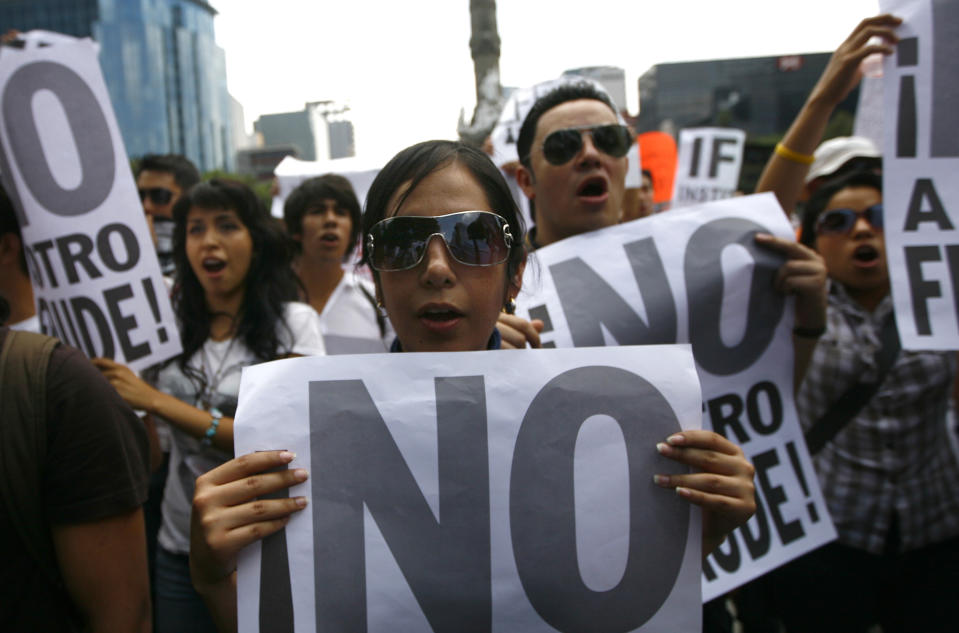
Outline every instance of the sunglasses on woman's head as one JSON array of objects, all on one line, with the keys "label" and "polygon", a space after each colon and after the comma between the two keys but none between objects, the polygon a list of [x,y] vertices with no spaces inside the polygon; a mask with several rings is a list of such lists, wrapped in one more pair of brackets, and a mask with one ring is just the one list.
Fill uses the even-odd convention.
[{"label": "sunglasses on woman's head", "polygon": [[438,216],[396,216],[382,220],[372,227],[366,237],[366,246],[371,267],[380,272],[408,270],[416,266],[422,261],[431,237],[438,235],[443,239],[451,256],[461,264],[472,266],[493,266],[504,262],[508,259],[513,240],[508,222],[497,214],[485,211],[468,211]]},{"label": "sunglasses on woman's head", "polygon": [[583,132],[591,135],[594,146],[600,151],[615,158],[620,158],[626,155],[634,140],[631,131],[627,126],[618,124],[578,126],[557,130],[547,135],[542,146],[544,158],[553,165],[561,165],[570,161],[579,153],[583,146]]},{"label": "sunglasses on woman's head", "polygon": [[875,230],[883,230],[882,204],[879,203],[861,211],[857,211],[850,209],[837,209],[824,212],[818,218],[815,225],[815,231],[817,235],[832,234],[845,234],[851,232],[859,217],[864,217]]},{"label": "sunglasses on woman's head", "polygon": [[156,187],[152,188],[142,188],[138,189],[139,197],[142,203],[148,196],[153,204],[162,205],[168,204],[172,200],[174,193],[168,189],[160,187]]}]

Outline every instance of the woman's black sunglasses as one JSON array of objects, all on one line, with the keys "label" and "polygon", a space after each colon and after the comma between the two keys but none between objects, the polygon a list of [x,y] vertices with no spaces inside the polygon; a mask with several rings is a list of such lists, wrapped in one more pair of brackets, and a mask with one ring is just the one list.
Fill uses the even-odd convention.
[{"label": "woman's black sunglasses", "polygon": [[627,126],[618,124],[578,126],[557,130],[546,136],[542,146],[544,158],[553,165],[561,165],[567,163],[577,155],[583,146],[582,133],[591,133],[593,143],[599,151],[616,158],[620,158],[626,155],[634,141],[632,132]]},{"label": "woman's black sunglasses", "polygon": [[861,211],[857,211],[847,208],[830,210],[823,213],[817,219],[815,226],[816,235],[831,234],[844,234],[851,231],[859,217],[864,217],[875,230],[883,230],[882,204],[879,203]]},{"label": "woman's black sunglasses", "polygon": [[502,216],[486,211],[468,211],[438,216],[397,216],[381,220],[370,229],[365,239],[365,244],[370,266],[379,272],[410,270],[422,261],[430,239],[437,234],[443,239],[451,256],[460,263],[471,266],[493,266],[504,262],[508,259],[513,240],[508,222]]}]

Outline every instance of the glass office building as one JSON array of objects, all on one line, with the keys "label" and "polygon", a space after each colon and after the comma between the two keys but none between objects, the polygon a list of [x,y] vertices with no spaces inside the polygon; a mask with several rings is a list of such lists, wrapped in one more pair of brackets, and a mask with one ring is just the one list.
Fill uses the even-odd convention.
[{"label": "glass office building", "polygon": [[132,159],[148,153],[177,153],[185,155],[203,171],[215,169],[235,170],[235,157],[230,120],[230,98],[227,92],[224,53],[215,43],[213,21],[216,11],[203,0],[0,0],[0,31],[12,28],[20,30],[44,29],[81,37],[91,37],[101,44],[100,61],[128,154]]},{"label": "glass office building", "polygon": [[[639,78],[640,106],[638,128],[641,132],[665,129],[679,130],[686,127],[723,126],[743,129],[750,135],[783,135],[798,113],[829,60],[831,53],[811,53],[811,54],[669,63],[654,66]],[[858,92],[854,92],[841,103],[838,109],[854,113]]]}]

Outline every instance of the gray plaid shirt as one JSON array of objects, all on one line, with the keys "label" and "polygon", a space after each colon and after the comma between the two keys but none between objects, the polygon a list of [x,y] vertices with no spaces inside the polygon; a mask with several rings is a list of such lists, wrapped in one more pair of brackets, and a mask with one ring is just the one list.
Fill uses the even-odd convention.
[{"label": "gray plaid shirt", "polygon": [[[841,543],[875,553],[882,553],[893,512],[898,515],[903,551],[912,550],[959,535],[959,468],[947,435],[946,417],[956,370],[956,352],[910,352],[903,349],[873,399],[813,459]],[[871,315],[851,299],[839,283],[831,283],[827,316],[827,331],[818,344],[795,403],[804,428],[808,428],[856,381],[874,381],[877,369],[875,360],[883,320],[893,308],[888,295]]]}]

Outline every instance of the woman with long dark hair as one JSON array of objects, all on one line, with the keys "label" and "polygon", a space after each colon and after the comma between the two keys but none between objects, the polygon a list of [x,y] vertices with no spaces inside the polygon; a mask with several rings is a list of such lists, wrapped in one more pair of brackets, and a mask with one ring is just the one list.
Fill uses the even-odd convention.
[{"label": "woman with long dark hair", "polygon": [[[500,312],[514,300],[521,287],[526,256],[523,224],[506,182],[486,155],[464,144],[448,141],[429,141],[403,150],[384,167],[370,188],[363,224],[364,261],[373,269],[377,298],[384,306],[397,334],[392,351],[425,352],[500,349],[501,341],[496,325]],[[262,495],[306,481],[307,473],[301,469],[265,472],[286,465],[295,457],[287,451],[267,451],[239,457],[204,475],[197,483],[191,537],[195,555],[191,562],[194,584],[204,596],[223,631],[236,629],[236,594],[234,578],[237,554],[243,547],[282,528],[293,513],[307,506],[306,498],[263,499]],[[694,430],[673,434],[660,450],[665,456],[706,471],[671,477],[664,487],[677,488],[680,496],[704,508],[704,551],[711,551],[731,529],[745,522],[755,509],[751,465],[737,446],[712,431]]]},{"label": "woman with long dark hair", "polygon": [[94,360],[127,403],[169,422],[172,429],[170,472],[164,492],[157,559],[156,601],[157,631],[214,631],[203,604],[190,585],[188,558],[190,509],[196,478],[232,457],[233,421],[242,367],[294,355],[324,354],[324,348],[317,313],[306,304],[296,303],[298,287],[290,267],[291,251],[288,236],[245,185],[223,179],[199,184],[183,195],[174,208],[174,259],[177,267],[172,301],[179,323],[183,353],[158,369],[150,384],[122,365],[107,359]]}]

